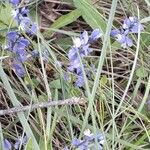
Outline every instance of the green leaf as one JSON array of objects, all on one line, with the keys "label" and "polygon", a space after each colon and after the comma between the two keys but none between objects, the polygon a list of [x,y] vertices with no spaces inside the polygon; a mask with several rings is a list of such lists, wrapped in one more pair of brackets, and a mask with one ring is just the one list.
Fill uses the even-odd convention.
[{"label": "green leaf", "polygon": [[150,31],[150,25],[148,25],[145,30],[145,32],[141,34],[141,42],[142,40],[141,45],[144,46],[148,47],[150,44],[150,33],[149,35]]},{"label": "green leaf", "polygon": [[[58,29],[63,27],[77,20],[77,17],[78,19],[81,15],[81,12],[80,11],[76,9],[77,10],[74,10],[67,14],[62,16],[56,20],[55,21],[50,27],[50,29]],[[45,37],[50,36],[55,32],[53,31],[45,31],[44,34]]]},{"label": "green leaf", "polygon": [[[18,100],[15,94],[13,89],[12,88],[10,84],[9,79],[3,69],[2,64],[0,64],[0,76],[3,83],[4,87],[6,90],[9,96],[10,100],[14,107],[15,106],[20,106],[21,103]],[[22,125],[27,135],[28,136],[32,138],[33,142],[33,144],[36,150],[40,150],[39,146],[33,133],[28,122],[24,113],[23,112],[19,112],[18,114],[17,112],[18,119],[19,117],[20,122]]]},{"label": "green leaf", "polygon": [[32,141],[33,140],[29,139],[25,147],[25,150],[33,150],[32,147]]},{"label": "green leaf", "polygon": [[0,37],[0,44],[3,44],[5,41],[5,36],[4,38],[1,34]]},{"label": "green leaf", "polygon": [[106,23],[103,18],[102,16],[93,5],[89,2],[88,2],[85,0],[79,1],[81,0],[74,0],[74,3],[77,8],[81,11],[83,19],[93,28],[99,28],[101,31],[102,32],[104,33],[106,29]]},{"label": "green leaf", "polygon": [[45,144],[44,141],[43,137],[41,137],[40,140],[39,144],[40,148],[40,150],[46,150],[44,149],[50,150],[51,148],[49,142],[46,146],[48,148],[45,148]]},{"label": "green leaf", "polygon": [[17,25],[15,21],[13,21],[12,14],[12,10],[13,10],[10,4],[9,3],[5,3],[7,4],[1,6],[0,11],[0,35],[5,36],[5,35],[8,30],[8,28],[12,28],[11,27],[13,28],[17,26],[15,25]]},{"label": "green leaf", "polygon": [[141,67],[136,70],[136,75],[141,78],[144,78],[148,76],[148,72],[146,71],[144,67]]},{"label": "green leaf", "polygon": [[10,26],[11,24],[11,27],[15,27],[16,26],[16,22],[14,20],[13,22],[12,15],[12,10],[13,10],[11,5],[8,3],[6,3],[5,6],[1,7],[0,12],[0,22],[7,26]]},{"label": "green leaf", "polygon": [[148,17],[143,18],[140,22],[142,23],[146,23],[150,21],[150,16]]},{"label": "green leaf", "polygon": [[68,38],[61,38],[57,39],[55,43],[59,45],[60,47],[61,45],[61,48],[65,49],[63,50],[68,50],[73,44],[72,39],[69,38],[71,37],[66,37]]},{"label": "green leaf", "polygon": [[50,88],[62,89],[61,88],[61,84],[59,78],[58,80],[54,80],[51,82],[50,83]]},{"label": "green leaf", "polygon": [[105,86],[107,84],[108,80],[106,75],[103,75],[100,80],[100,84]]}]

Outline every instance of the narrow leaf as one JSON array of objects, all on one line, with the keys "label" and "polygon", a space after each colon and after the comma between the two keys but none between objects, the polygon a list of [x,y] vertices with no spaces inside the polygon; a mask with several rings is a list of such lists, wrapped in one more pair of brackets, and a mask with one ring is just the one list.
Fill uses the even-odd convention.
[{"label": "narrow leaf", "polygon": [[[74,10],[69,13],[65,15],[63,15],[54,22],[50,27],[50,29],[58,29],[63,27],[77,20],[77,17],[78,19],[81,15],[81,12],[80,11],[76,9],[77,10]],[[45,31],[44,34],[45,37],[50,36],[55,32],[53,31],[49,30],[51,31]]]},{"label": "narrow leaf", "polygon": [[83,19],[93,28],[99,28],[101,31],[102,32],[104,33],[106,29],[106,23],[102,16],[93,5],[89,2],[85,0],[80,1],[78,0],[74,0],[74,3],[77,8],[81,11]]}]

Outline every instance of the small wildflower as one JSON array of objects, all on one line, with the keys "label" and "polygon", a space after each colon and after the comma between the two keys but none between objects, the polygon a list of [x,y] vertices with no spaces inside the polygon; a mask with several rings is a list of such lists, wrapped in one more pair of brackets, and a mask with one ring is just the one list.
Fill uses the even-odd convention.
[{"label": "small wildflower", "polygon": [[12,5],[17,6],[20,2],[20,0],[9,0],[9,1]]},{"label": "small wildflower", "polygon": [[16,74],[20,77],[24,77],[26,73],[24,66],[23,67],[22,63],[16,61],[16,62],[13,63],[12,66]]},{"label": "small wildflower", "polygon": [[126,18],[124,21],[123,25],[123,29],[128,30],[130,31],[128,32],[134,33],[138,33],[138,31],[142,31],[144,28],[143,27],[136,17],[128,17],[130,18]]},{"label": "small wildflower", "polygon": [[111,30],[111,35],[112,37],[116,37],[117,35],[121,33],[119,29],[115,29]]},{"label": "small wildflower", "polygon": [[62,150],[69,150],[67,146]]},{"label": "small wildflower", "polygon": [[12,146],[10,142],[6,139],[4,139],[4,150],[11,150],[12,148]]},{"label": "small wildflower", "polygon": [[84,79],[82,75],[77,75],[77,80],[76,78],[75,86],[79,87],[83,87],[84,83]]},{"label": "small wildflower", "polygon": [[[77,38],[73,38],[73,43],[74,43],[73,47],[69,50],[68,55],[68,59],[69,57],[70,64],[68,68],[68,71],[73,72],[79,69],[80,67],[80,61],[78,55],[79,54],[81,58],[83,58],[89,55],[93,50],[94,49],[90,48],[91,43],[98,39],[100,36],[101,38],[101,34],[99,30],[100,29],[95,29],[91,34],[90,36],[89,36],[87,31],[85,31],[78,37]],[[77,73],[77,80],[75,84],[76,86],[81,87],[85,84],[84,83],[83,76],[82,75]]]},{"label": "small wildflower", "polygon": [[12,11],[12,15],[14,19],[18,22],[19,25],[23,19],[28,16],[29,10],[27,7],[21,7],[23,8],[18,8]]},{"label": "small wildflower", "polygon": [[31,56],[34,58],[38,57],[39,56],[39,52],[36,50],[34,50],[31,52]]},{"label": "small wildflower", "polygon": [[[104,141],[104,137],[103,135],[99,133],[96,135],[95,135],[92,133],[91,133],[89,129],[84,132],[84,136],[82,140],[75,138],[72,140],[72,146],[81,150],[87,150],[92,147],[93,149],[94,147],[97,148],[97,146],[98,146],[98,149],[101,150],[103,149]],[[97,145],[94,144],[95,140],[97,140],[98,144],[98,145]]]},{"label": "small wildflower", "polygon": [[26,145],[28,140],[27,136],[24,136],[22,140],[22,138],[17,139],[17,140],[14,145],[14,147],[16,150],[19,149],[20,144],[25,145]]},{"label": "small wildflower", "polygon": [[21,29],[23,30],[27,33],[31,35],[36,34],[37,30],[37,28],[36,24],[31,21],[28,17],[25,17],[21,20],[20,25]]},{"label": "small wildflower", "polygon": [[20,37],[15,43],[13,48],[13,52],[19,52],[20,50],[24,50],[25,48],[29,46],[30,42],[26,39],[24,37]]},{"label": "small wildflower", "polygon": [[133,44],[132,38],[131,40],[127,35],[121,34],[119,34],[115,37],[117,37],[117,41],[122,44],[120,45],[124,48],[131,47]]},{"label": "small wildflower", "polygon": [[91,42],[95,41],[102,36],[102,34],[99,29],[97,29],[93,30],[93,31],[89,37],[89,41]]},{"label": "small wildflower", "polygon": [[132,33],[138,33],[138,32],[143,30],[144,29],[142,25],[138,20],[136,17],[130,17],[125,19],[121,29],[114,29],[112,30],[110,35],[113,37],[116,37],[116,39],[120,44],[121,42],[121,46],[124,48],[127,48],[132,46],[133,44],[133,42],[131,38],[129,38],[129,34]]},{"label": "small wildflower", "polygon": [[8,31],[6,38],[7,36],[8,41],[13,42],[15,42],[19,36],[18,32],[14,31],[10,31],[9,33]]},{"label": "small wildflower", "polygon": [[85,31],[80,35],[80,39],[81,45],[86,45],[88,43],[89,39],[88,33],[89,32]]}]

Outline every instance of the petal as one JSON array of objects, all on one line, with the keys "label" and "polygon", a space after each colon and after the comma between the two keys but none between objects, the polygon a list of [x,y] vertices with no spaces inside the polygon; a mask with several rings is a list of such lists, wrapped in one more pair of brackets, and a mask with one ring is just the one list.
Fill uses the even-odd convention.
[{"label": "petal", "polygon": [[96,40],[102,36],[102,34],[99,29],[97,29],[93,30],[93,31],[90,36],[91,37],[89,37],[91,42]]},{"label": "petal", "polygon": [[12,148],[12,146],[10,142],[6,139],[4,139],[4,149],[7,150],[11,150]]},{"label": "petal", "polygon": [[26,53],[22,53],[18,54],[18,58],[16,59],[20,60],[18,61],[23,63],[28,60],[27,53],[25,52]]},{"label": "petal", "polygon": [[145,28],[139,23],[135,23],[137,24],[133,24],[135,25],[130,29],[131,33],[138,33],[138,32],[143,30]]},{"label": "petal", "polygon": [[79,48],[81,46],[81,42],[80,38],[76,37],[78,38],[73,38],[73,42],[75,47]]},{"label": "petal", "polygon": [[133,43],[132,39],[131,39],[127,37],[126,36],[126,40],[127,46],[131,47],[133,44]]},{"label": "petal", "polygon": [[19,36],[19,34],[15,31],[10,31],[7,35],[7,39],[12,42],[15,42]]},{"label": "petal", "polygon": [[68,53],[68,57],[71,61],[75,61],[73,60],[77,59],[77,48],[74,47],[70,49]]},{"label": "petal", "polygon": [[14,62],[12,66],[14,69],[14,70],[19,77],[24,77],[24,76],[26,73],[23,65],[20,63],[16,61],[17,62]]},{"label": "petal", "polygon": [[38,33],[37,32],[37,24],[35,23],[33,23],[30,29],[31,29],[30,32],[31,35],[34,34]]},{"label": "petal", "polygon": [[121,33],[119,29],[115,29],[111,30],[111,31],[110,35],[114,37]]},{"label": "petal", "polygon": [[20,27],[24,30],[26,30],[24,31],[28,30],[31,24],[31,20],[27,17],[23,17],[23,18],[20,23]]},{"label": "petal", "polygon": [[37,50],[33,50],[31,53],[32,57],[34,58],[39,56],[39,52]]},{"label": "petal", "polygon": [[76,79],[75,85],[78,87],[83,87],[84,83],[84,79],[82,75],[81,76],[77,76],[77,81]]},{"label": "petal", "polygon": [[20,2],[20,0],[10,0],[10,3],[14,5],[18,5]]},{"label": "petal", "polygon": [[123,26],[122,24],[123,29],[126,29],[130,27],[131,25],[131,20],[128,18],[127,17],[124,21]]},{"label": "petal", "polygon": [[126,48],[127,48],[127,44],[126,43],[122,43],[121,46],[121,47]]},{"label": "petal", "polygon": [[87,56],[90,52],[89,48],[89,44],[85,45],[82,47],[83,52],[82,50],[83,56],[81,57]]},{"label": "petal", "polygon": [[129,20],[132,22],[130,23],[134,23],[138,21],[137,17],[132,17],[134,16],[130,17],[129,16]]},{"label": "petal", "polygon": [[126,38],[127,37],[123,34],[118,34],[117,37],[117,41],[120,43],[124,43]]},{"label": "petal", "polygon": [[14,145],[14,148],[17,149],[19,148],[21,141],[19,140],[17,140]]},{"label": "petal", "polygon": [[89,32],[85,31],[81,34],[80,38],[81,42],[82,45],[87,44],[89,39],[88,34],[88,33]]},{"label": "petal", "polygon": [[83,141],[76,138],[75,137],[72,141],[72,145],[75,146],[77,146]]}]

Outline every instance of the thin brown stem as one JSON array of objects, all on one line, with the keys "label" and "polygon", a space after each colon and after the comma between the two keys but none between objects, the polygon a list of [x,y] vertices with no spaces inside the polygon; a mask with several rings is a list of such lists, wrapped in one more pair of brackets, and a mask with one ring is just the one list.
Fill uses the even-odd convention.
[{"label": "thin brown stem", "polygon": [[30,105],[24,106],[19,106],[8,109],[2,110],[0,110],[0,116],[10,114],[12,114],[28,110],[31,111],[38,108],[45,108],[55,106],[66,105],[81,104],[85,104],[85,100],[82,98],[73,97],[68,99],[63,100],[53,101],[41,102]]}]

